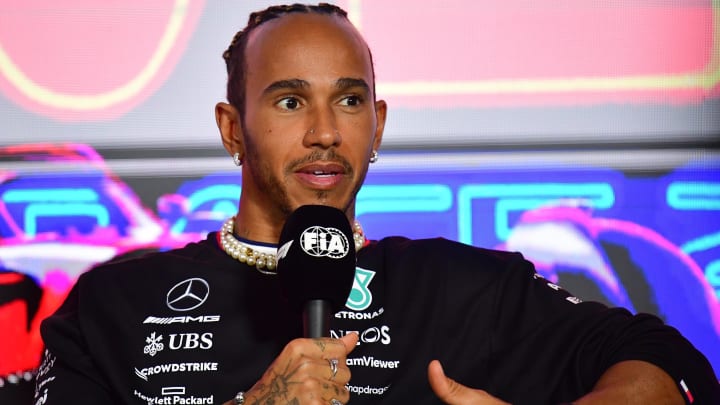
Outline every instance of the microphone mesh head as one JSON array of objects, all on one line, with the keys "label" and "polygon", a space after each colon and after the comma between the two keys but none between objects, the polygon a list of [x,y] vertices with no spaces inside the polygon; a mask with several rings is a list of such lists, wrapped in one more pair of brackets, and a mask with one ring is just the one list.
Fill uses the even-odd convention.
[{"label": "microphone mesh head", "polygon": [[330,302],[333,313],[340,310],[345,304],[353,285],[355,271],[356,255],[352,230],[349,221],[342,211],[332,207],[319,205],[306,205],[300,207],[289,216],[281,233],[277,258],[277,271],[284,295],[293,307],[300,308],[309,300],[325,300]]}]

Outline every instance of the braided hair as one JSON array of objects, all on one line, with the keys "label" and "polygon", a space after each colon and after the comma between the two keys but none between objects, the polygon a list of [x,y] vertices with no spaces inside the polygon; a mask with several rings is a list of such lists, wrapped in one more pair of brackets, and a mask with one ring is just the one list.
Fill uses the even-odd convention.
[{"label": "braided hair", "polygon": [[[223,52],[222,56],[226,64],[228,77],[226,95],[228,102],[234,106],[240,112],[241,120],[244,115],[245,105],[246,69],[245,51],[249,35],[252,31],[267,21],[293,13],[313,13],[332,16],[338,16],[347,20],[347,12],[338,6],[326,3],[320,3],[316,5],[308,5],[295,3],[290,5],[280,5],[268,7],[267,9],[251,13],[246,27],[235,34],[229,47]],[[374,89],[374,67],[373,69],[373,91]],[[370,61],[372,67],[372,54],[370,54]]]}]

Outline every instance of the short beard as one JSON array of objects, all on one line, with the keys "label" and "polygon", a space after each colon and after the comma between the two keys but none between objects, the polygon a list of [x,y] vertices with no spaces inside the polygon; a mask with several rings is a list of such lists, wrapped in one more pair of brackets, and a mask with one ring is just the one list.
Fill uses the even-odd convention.
[{"label": "short beard", "polygon": [[[251,140],[252,136],[245,136],[246,154],[244,166],[251,169],[244,172],[251,175],[255,183],[273,202],[273,209],[277,209],[286,219],[297,207],[293,206],[287,191],[286,179],[293,175],[298,166],[318,161],[330,161],[342,165],[345,171],[344,175],[353,178],[355,170],[345,158],[337,154],[335,148],[320,150],[314,150],[305,156],[287,163],[283,171],[284,179],[280,179],[273,175],[271,167],[261,159],[255,160],[254,157],[261,156]],[[342,202],[342,206],[336,208],[346,212],[355,199],[364,178],[353,188],[347,201]],[[318,203],[323,204],[330,198],[330,191],[324,190],[318,190],[315,194]],[[244,134],[249,134],[245,127]]]}]

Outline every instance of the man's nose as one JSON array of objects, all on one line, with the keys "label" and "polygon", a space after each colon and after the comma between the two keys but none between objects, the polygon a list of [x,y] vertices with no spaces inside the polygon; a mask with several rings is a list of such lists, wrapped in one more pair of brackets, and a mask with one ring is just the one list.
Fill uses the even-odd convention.
[{"label": "man's nose", "polygon": [[313,109],[309,122],[309,126],[305,134],[304,143],[305,147],[319,146],[317,147],[327,148],[340,145],[342,139],[338,129],[336,120],[335,113],[330,106],[318,106]]}]

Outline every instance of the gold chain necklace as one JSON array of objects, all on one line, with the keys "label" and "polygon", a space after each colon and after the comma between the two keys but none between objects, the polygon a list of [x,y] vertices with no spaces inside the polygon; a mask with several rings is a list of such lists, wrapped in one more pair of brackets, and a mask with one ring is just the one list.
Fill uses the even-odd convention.
[{"label": "gold chain necklace", "polygon": [[[277,275],[276,269],[277,261],[275,254],[262,253],[235,238],[234,233],[234,222],[235,216],[228,219],[223,225],[220,230],[220,243],[221,247],[225,253],[242,263],[253,266],[260,272],[264,274]],[[358,251],[365,245],[365,238],[363,230],[359,222],[354,220],[353,227],[353,237],[356,251]]]}]

